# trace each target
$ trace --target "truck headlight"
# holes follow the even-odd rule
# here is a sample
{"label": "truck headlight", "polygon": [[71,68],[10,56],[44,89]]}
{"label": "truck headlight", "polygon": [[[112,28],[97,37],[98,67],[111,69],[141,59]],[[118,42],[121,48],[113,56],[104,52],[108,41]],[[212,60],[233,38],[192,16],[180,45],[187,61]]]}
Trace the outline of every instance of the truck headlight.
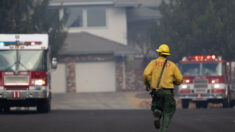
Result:
{"label": "truck headlight", "polygon": [[217,89],[221,87],[219,84],[214,84],[214,88]]}
{"label": "truck headlight", "polygon": [[187,86],[189,85],[184,84],[180,85],[181,90],[182,89],[185,89],[189,87]]}
{"label": "truck headlight", "polygon": [[46,81],[41,79],[37,79],[39,80],[34,80],[34,85],[38,85],[41,86],[46,84]]}
{"label": "truck headlight", "polygon": [[227,87],[223,84],[214,84],[213,87],[215,89],[225,89]]}

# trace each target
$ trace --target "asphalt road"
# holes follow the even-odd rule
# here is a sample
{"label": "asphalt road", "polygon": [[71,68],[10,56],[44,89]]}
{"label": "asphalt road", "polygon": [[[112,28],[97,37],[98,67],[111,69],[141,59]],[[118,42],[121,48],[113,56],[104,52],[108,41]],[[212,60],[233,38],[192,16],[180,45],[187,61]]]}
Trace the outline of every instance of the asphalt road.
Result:
{"label": "asphalt road", "polygon": [[[39,114],[33,111],[13,111],[7,114],[0,113],[0,132],[159,132],[159,130],[155,130],[152,123],[153,118],[150,111],[146,110],[54,110],[48,114]],[[187,110],[177,110],[173,119],[170,127],[168,132],[235,132],[235,109],[189,109]]]}

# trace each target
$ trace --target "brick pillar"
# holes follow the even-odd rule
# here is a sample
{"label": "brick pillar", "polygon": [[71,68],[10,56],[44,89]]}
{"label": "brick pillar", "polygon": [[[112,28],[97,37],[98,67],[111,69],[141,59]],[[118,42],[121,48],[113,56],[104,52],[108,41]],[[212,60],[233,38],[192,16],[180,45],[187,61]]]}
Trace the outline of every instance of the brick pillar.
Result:
{"label": "brick pillar", "polygon": [[71,93],[72,92],[76,92],[76,86],[75,71],[75,63],[73,62],[68,62],[66,65],[66,72],[67,86],[67,92]]}
{"label": "brick pillar", "polygon": [[123,69],[124,71],[122,60],[123,62],[122,58],[118,58],[117,60],[116,58],[116,77],[117,87],[117,91],[123,91],[127,89],[125,88],[123,83],[125,83],[123,76]]}

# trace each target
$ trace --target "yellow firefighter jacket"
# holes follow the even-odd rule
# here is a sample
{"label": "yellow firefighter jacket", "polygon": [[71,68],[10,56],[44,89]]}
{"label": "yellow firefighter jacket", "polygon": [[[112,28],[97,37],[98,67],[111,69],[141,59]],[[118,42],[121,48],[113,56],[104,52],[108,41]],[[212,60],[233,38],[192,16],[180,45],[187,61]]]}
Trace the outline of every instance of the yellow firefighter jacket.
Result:
{"label": "yellow firefighter jacket", "polygon": [[[183,79],[182,75],[180,71],[176,65],[172,62],[168,60],[167,59],[167,63],[165,66],[160,83],[159,88],[157,89],[166,88],[172,89],[174,88],[174,84],[179,85],[182,83]],[[147,66],[144,71],[144,82],[147,88],[148,85],[149,87],[149,81],[151,81],[151,87],[152,89],[156,89],[157,85],[164,62],[166,58],[162,57],[158,57],[157,59],[151,61]]]}

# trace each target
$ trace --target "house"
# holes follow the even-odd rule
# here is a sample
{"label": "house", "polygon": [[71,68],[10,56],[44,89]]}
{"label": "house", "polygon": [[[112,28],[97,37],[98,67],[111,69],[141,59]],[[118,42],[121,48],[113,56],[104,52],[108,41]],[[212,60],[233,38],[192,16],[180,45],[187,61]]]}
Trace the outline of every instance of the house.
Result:
{"label": "house", "polygon": [[[140,51],[133,48],[128,45],[128,23],[137,23],[147,17],[139,14],[150,10],[150,8],[141,9],[141,0],[52,0],[50,4],[51,8],[59,8],[59,15],[61,20],[64,19],[64,28],[68,33],[64,47],[60,51],[58,61],[59,59],[58,69],[52,73],[52,88],[56,92],[109,92],[114,91],[139,89],[143,87],[142,76],[142,70],[127,69],[127,57],[130,55],[135,55],[140,54]],[[136,10],[139,8],[144,11]],[[136,15],[130,15],[136,13]]]}
{"label": "house", "polygon": [[50,6],[55,7],[61,7],[60,10],[60,19],[65,18],[66,22],[64,23],[65,29],[66,30],[70,33],[86,32],[118,42],[122,44],[127,45],[127,19],[126,10],[127,8],[131,8],[138,7],[138,3],[130,0],[126,2],[123,0],[52,0]]}

